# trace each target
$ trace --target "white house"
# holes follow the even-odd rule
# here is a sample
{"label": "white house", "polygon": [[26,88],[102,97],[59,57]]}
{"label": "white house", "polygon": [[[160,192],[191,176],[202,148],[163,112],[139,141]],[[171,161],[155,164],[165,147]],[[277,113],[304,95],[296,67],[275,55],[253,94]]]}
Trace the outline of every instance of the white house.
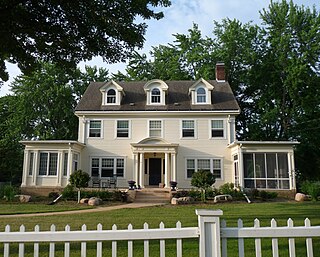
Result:
{"label": "white house", "polygon": [[64,188],[68,183],[68,178],[74,170],[81,169],[89,173],[92,178],[92,186],[106,187],[116,178],[117,188],[127,188],[129,180],[133,180],[141,187],[170,187],[170,181],[176,181],[179,188],[191,188],[191,176],[197,170],[207,170],[213,173],[216,178],[216,187],[228,182],[232,182],[244,188],[257,188],[269,190],[295,190],[294,161],[294,142],[240,142],[235,140],[235,119],[240,110],[229,84],[225,79],[223,63],[218,63],[216,69],[216,80],[178,81],[164,81],[157,79],[149,81],[125,82],[95,82],[90,84],[75,110],[75,114],[79,119],[78,141],[21,141],[25,148],[23,175],[21,187],[23,191],[43,193]]}

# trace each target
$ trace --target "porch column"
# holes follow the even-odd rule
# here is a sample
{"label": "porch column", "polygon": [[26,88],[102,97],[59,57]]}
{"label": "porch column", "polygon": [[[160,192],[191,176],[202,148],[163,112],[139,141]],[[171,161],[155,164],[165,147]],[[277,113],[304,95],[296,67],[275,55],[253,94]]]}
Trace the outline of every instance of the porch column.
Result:
{"label": "porch column", "polygon": [[132,177],[128,178],[131,180],[132,178],[134,181],[138,181],[139,164],[139,159],[138,161],[139,155],[136,153],[134,153],[133,156],[134,163],[133,168],[133,173]]}
{"label": "porch column", "polygon": [[[67,184],[69,184],[69,181],[70,175],[72,172],[72,161],[73,159],[71,146],[69,144],[68,153],[68,158],[67,173]],[[90,177],[91,175],[91,170],[90,172]]]}
{"label": "porch column", "polygon": [[138,161],[140,161],[139,165],[140,163],[139,167],[140,165],[139,170],[139,180],[136,181],[138,181],[138,185],[141,185],[139,186],[144,187],[144,153],[140,153],[140,160]]}
{"label": "porch column", "polygon": [[29,165],[29,150],[24,150],[24,160],[23,169],[22,184],[20,185],[25,186],[26,186],[27,175],[28,173],[29,167],[28,163]]}
{"label": "porch column", "polygon": [[61,183],[63,170],[64,166],[63,168],[63,153],[64,152],[60,151],[58,153],[58,165],[57,169],[58,167],[57,174],[57,186],[61,186]]}
{"label": "porch column", "polygon": [[170,187],[170,182],[169,167],[169,153],[165,153],[165,174],[164,178],[165,186],[166,188]]}
{"label": "porch column", "polygon": [[172,176],[172,181],[177,181],[176,165],[176,153],[172,153],[171,155],[171,159],[172,169],[171,168]]}
{"label": "porch column", "polygon": [[241,144],[238,150],[238,166],[239,170],[238,168],[239,174],[239,186],[242,188],[244,188],[244,174],[243,159],[243,155],[241,147]]}
{"label": "porch column", "polygon": [[34,166],[32,177],[32,185],[35,186],[36,184],[37,176],[39,169],[39,150],[35,151],[34,152],[34,163],[33,168]]}

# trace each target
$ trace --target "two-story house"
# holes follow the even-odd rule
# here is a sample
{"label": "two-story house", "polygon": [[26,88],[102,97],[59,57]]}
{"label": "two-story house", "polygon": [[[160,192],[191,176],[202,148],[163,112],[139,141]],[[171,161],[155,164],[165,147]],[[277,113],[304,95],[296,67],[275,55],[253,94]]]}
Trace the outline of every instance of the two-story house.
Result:
{"label": "two-story house", "polygon": [[25,146],[25,152],[22,185],[23,191],[42,193],[64,188],[68,184],[69,175],[75,170],[80,169],[89,173],[93,181],[99,181],[99,186],[103,187],[112,178],[116,178],[117,187],[126,189],[129,180],[133,180],[141,187],[170,187],[170,181],[176,181],[179,188],[191,188],[192,174],[198,170],[207,170],[213,173],[216,179],[215,186],[217,187],[227,182],[232,182],[244,188],[254,188],[276,190],[295,190],[293,142],[253,142],[235,141],[235,118],[241,112],[229,85],[225,80],[224,66],[221,62],[216,65],[216,80],[178,81],[164,81],[157,79],[149,81],[125,82],[95,82],[90,84],[75,110],[75,114],[79,119],[79,133],[77,141],[21,141]]}

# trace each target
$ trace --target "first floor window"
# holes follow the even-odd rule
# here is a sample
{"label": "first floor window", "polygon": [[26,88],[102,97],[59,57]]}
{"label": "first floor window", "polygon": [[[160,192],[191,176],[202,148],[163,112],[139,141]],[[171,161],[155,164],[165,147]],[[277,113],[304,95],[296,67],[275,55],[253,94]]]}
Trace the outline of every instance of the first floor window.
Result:
{"label": "first floor window", "polygon": [[89,137],[101,137],[101,121],[96,120],[92,120],[91,122],[90,120],[89,127]]}
{"label": "first floor window", "polygon": [[120,138],[128,138],[129,136],[129,121],[127,120],[118,120],[117,123],[117,137]]}
{"label": "first floor window", "polygon": [[91,174],[93,177],[108,178],[116,176],[117,177],[124,177],[124,168],[125,164],[124,158],[110,157],[98,157],[96,158],[92,158],[91,161]]}
{"label": "first floor window", "polygon": [[51,176],[55,176],[57,175],[58,159],[58,153],[54,153],[50,152],[49,153],[45,152],[41,152],[40,155],[39,171],[39,175],[46,176],[46,175]]}
{"label": "first floor window", "polygon": [[29,165],[28,170],[29,168],[28,175],[30,176],[34,175],[33,174],[34,157],[34,152],[31,152],[30,154],[29,161]]}
{"label": "first floor window", "polygon": [[182,123],[182,137],[185,138],[194,138],[195,136],[195,124],[194,120],[183,120]]}
{"label": "first floor window", "polygon": [[289,169],[287,153],[243,153],[244,173],[244,188],[254,188],[277,189],[289,189]]}
{"label": "first floor window", "polygon": [[78,168],[79,164],[79,154],[75,153],[73,154],[73,158],[72,171],[76,171],[80,168]]}
{"label": "first floor window", "polygon": [[224,125],[223,120],[211,120],[211,137],[214,138],[223,138],[224,136]]}
{"label": "first floor window", "polygon": [[64,153],[63,168],[63,176],[67,176],[68,166],[68,152],[66,152]]}
{"label": "first floor window", "polygon": [[187,178],[192,178],[193,173],[197,171],[202,170],[211,172],[214,176],[215,178],[220,179],[222,178],[222,161],[221,159],[211,158],[197,158],[199,159],[188,158],[186,161],[187,174]]}

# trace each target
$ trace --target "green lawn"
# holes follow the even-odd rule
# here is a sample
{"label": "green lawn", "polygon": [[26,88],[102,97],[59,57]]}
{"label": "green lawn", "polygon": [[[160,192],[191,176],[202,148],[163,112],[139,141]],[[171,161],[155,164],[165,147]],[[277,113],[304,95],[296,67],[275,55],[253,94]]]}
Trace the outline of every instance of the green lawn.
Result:
{"label": "green lawn", "polygon": [[[101,212],[81,214],[22,218],[24,217],[0,218],[0,230],[3,231],[6,224],[10,224],[13,230],[17,230],[22,223],[26,226],[26,230],[32,230],[36,224],[40,225],[41,230],[48,230],[51,224],[57,224],[57,230],[63,230],[65,225],[69,224],[72,230],[79,230],[82,224],[87,224],[87,230],[95,229],[97,224],[101,223],[104,229],[110,229],[113,224],[117,224],[119,229],[125,229],[129,223],[133,224],[134,228],[142,228],[144,222],[149,223],[149,227],[154,228],[158,227],[160,222],[163,221],[166,227],[174,227],[177,221],[181,221],[183,227],[192,226],[197,226],[197,217],[195,214],[195,209],[222,209],[224,214],[222,218],[226,220],[228,226],[235,226],[239,218],[243,219],[245,226],[252,226],[254,218],[258,218],[261,222],[261,226],[269,226],[271,218],[275,218],[278,222],[278,226],[286,225],[287,218],[292,218],[296,226],[302,226],[305,218],[310,218],[312,225],[320,225],[320,202],[306,202],[302,203],[290,202],[268,202],[264,203],[255,203],[251,204],[239,203],[208,205],[199,204],[195,205],[174,206],[166,205],[168,206],[134,209],[123,209],[105,212]],[[197,256],[198,250],[198,244],[196,239],[184,241],[184,256]],[[306,256],[305,252],[304,241],[298,239],[296,256],[300,257]],[[173,241],[166,242],[167,250],[167,256],[174,256],[175,242]],[[254,256],[253,248],[254,250],[253,240],[246,240],[245,244],[248,251],[247,256]],[[286,246],[288,240],[280,240],[279,245],[281,249],[280,256],[288,256]],[[118,256],[127,256],[126,242],[119,243]],[[262,256],[271,256],[270,251],[270,240],[264,240],[262,246],[266,253]],[[228,256],[235,256],[235,249],[237,249],[237,245],[234,239],[227,245],[231,248]],[[137,251],[136,256],[143,256],[142,251],[142,246],[143,242],[135,242],[134,247]],[[91,243],[88,246],[88,256],[95,256],[95,244]],[[63,244],[57,244],[57,256],[63,256]],[[110,256],[110,242],[105,242],[104,247],[106,250],[106,256]],[[79,244],[74,244],[73,256],[79,256]],[[45,244],[42,248],[41,256],[48,256],[47,247]],[[314,249],[320,249],[320,237],[314,243]],[[158,242],[153,242],[150,247],[154,250],[159,249]],[[32,246],[28,247],[29,256],[33,256],[32,251]],[[319,251],[313,255],[320,257]],[[150,256],[159,256],[158,252]],[[12,251],[16,252],[17,248],[13,247]],[[3,250],[1,245],[0,250],[0,256]]]}

